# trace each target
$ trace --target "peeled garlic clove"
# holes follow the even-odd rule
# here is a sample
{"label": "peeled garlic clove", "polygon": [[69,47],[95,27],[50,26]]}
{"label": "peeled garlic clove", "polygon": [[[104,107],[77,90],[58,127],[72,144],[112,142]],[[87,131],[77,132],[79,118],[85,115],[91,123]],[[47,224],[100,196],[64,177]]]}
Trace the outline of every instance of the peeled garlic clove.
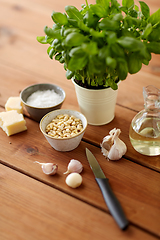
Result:
{"label": "peeled garlic clove", "polygon": [[119,136],[121,132],[121,130],[119,129],[113,128],[105,138],[104,136],[101,146],[101,150],[104,156],[111,160],[118,160],[126,153],[127,149],[126,145],[123,141],[119,139]]}
{"label": "peeled garlic clove", "polygon": [[79,187],[82,183],[82,176],[78,173],[71,173],[67,176],[66,181],[66,183],[69,187],[74,188],[75,188]]}
{"label": "peeled garlic clove", "polygon": [[67,171],[63,174],[73,173],[73,172],[77,173],[81,173],[83,169],[83,166],[80,161],[73,159],[69,162],[67,169]]}
{"label": "peeled garlic clove", "polygon": [[49,175],[53,175],[56,174],[56,173],[58,169],[58,165],[53,163],[40,163],[36,161],[36,163],[40,164],[42,168],[42,170],[45,174]]}

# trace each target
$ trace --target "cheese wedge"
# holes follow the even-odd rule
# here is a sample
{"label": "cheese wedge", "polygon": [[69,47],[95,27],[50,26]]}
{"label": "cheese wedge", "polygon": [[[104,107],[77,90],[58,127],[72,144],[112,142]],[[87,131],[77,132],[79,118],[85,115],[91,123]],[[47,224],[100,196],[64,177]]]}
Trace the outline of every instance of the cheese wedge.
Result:
{"label": "cheese wedge", "polygon": [[9,97],[5,105],[5,107],[6,111],[15,110],[19,113],[20,113],[24,114],[23,113],[22,103],[20,97]]}
{"label": "cheese wedge", "polygon": [[22,114],[17,113],[17,111],[15,110],[9,110],[11,111],[4,112],[0,112],[0,127],[5,131],[8,136],[21,132],[25,130],[27,130],[26,123],[26,122]]}

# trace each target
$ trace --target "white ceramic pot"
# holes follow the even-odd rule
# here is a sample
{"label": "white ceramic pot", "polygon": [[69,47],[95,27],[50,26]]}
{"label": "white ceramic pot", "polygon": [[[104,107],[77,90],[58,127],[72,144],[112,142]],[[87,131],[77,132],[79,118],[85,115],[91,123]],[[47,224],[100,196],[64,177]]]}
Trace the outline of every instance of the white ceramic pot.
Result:
{"label": "white ceramic pot", "polygon": [[80,109],[80,110],[86,117],[89,125],[102,125],[106,124],[110,122],[114,119],[115,113],[115,108],[118,90],[114,90],[110,88],[95,90],[84,88],[75,83],[73,79],[72,81],[74,84],[78,102]]}

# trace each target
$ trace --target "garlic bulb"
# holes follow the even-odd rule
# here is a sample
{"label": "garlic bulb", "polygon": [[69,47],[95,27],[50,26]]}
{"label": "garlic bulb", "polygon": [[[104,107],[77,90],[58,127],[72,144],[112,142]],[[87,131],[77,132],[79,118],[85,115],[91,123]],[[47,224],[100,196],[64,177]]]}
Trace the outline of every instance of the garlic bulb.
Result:
{"label": "garlic bulb", "polygon": [[81,173],[83,169],[83,166],[80,161],[73,159],[69,162],[67,169],[67,171],[63,174],[73,173],[73,172],[77,173]]}
{"label": "garlic bulb", "polygon": [[113,128],[105,138],[104,136],[101,146],[101,150],[104,156],[109,159],[112,160],[118,160],[126,153],[127,149],[126,145],[123,141],[119,139],[119,136],[121,132],[121,130],[119,129]]}
{"label": "garlic bulb", "polygon": [[53,175],[56,174],[56,173],[58,169],[58,165],[53,163],[40,163],[36,161],[36,163],[40,164],[42,168],[42,170],[45,174],[49,175]]}
{"label": "garlic bulb", "polygon": [[82,183],[82,176],[78,173],[71,173],[67,176],[66,180],[66,184],[70,187],[75,188],[79,187]]}

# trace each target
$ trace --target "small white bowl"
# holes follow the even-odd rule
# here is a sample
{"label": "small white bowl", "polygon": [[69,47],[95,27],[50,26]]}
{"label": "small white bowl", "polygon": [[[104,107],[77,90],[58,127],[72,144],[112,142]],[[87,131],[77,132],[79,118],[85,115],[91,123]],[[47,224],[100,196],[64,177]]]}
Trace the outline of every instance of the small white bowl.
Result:
{"label": "small white bowl", "polygon": [[[81,113],[77,111],[73,110],[61,109],[59,110],[57,110],[50,112],[43,117],[40,122],[40,129],[44,136],[52,147],[56,150],[59,151],[70,151],[74,149],[79,145],[82,138],[86,129],[87,125],[87,120],[85,116]],[[81,132],[76,135],[72,137],[62,138],[56,138],[51,136],[46,133],[46,127],[58,114],[68,114],[69,116],[73,115],[74,116],[82,121],[83,129]]]}

